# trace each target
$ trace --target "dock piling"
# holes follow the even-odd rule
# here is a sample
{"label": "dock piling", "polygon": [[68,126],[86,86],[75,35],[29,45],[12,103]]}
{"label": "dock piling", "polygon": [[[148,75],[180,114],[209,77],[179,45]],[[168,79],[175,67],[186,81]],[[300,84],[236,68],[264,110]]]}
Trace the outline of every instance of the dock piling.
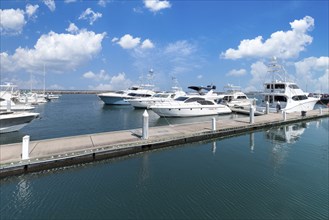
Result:
{"label": "dock piling", "polygon": [[250,123],[253,124],[254,122],[254,112],[255,110],[253,106],[251,104],[250,106]]}
{"label": "dock piling", "polygon": [[142,135],[142,139],[146,140],[147,138],[148,140],[148,136],[149,122],[149,113],[148,115],[147,110],[145,110],[143,114],[143,124]]}
{"label": "dock piling", "polygon": [[11,100],[7,100],[7,104],[6,102],[7,106],[6,107],[8,108],[6,109],[8,113],[9,112],[11,111]]}
{"label": "dock piling", "polygon": [[216,120],[213,116],[212,121],[212,131],[216,131]]}
{"label": "dock piling", "polygon": [[266,114],[269,114],[269,102],[267,100],[266,105]]}
{"label": "dock piling", "polygon": [[22,160],[30,159],[29,158],[29,147],[30,137],[29,135],[25,135],[23,138],[22,143]]}
{"label": "dock piling", "polygon": [[322,108],[320,106],[319,110],[319,114],[322,115]]}
{"label": "dock piling", "polygon": [[286,111],[284,109],[282,112],[283,116],[283,120],[286,121],[287,117],[286,116]]}

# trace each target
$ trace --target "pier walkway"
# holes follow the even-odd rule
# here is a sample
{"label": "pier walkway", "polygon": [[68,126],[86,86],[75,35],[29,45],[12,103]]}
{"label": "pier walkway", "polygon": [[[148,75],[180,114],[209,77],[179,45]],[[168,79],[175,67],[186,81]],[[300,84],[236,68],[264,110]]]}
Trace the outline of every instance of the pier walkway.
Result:
{"label": "pier walkway", "polygon": [[145,141],[137,134],[141,134],[141,129],[101,133],[60,138],[32,141],[29,144],[29,159],[21,160],[22,150],[22,143],[9,144],[0,146],[0,178],[7,176],[18,174],[43,170],[51,168],[58,167],[87,162],[131,154],[164,147],[200,141],[213,138],[224,137],[265,128],[303,121],[312,120],[324,117],[329,117],[329,108],[324,108],[320,114],[320,109],[309,111],[304,116],[299,112],[286,114],[286,121],[281,113],[272,113],[255,117],[254,123],[250,123],[250,117],[220,120],[216,121],[216,130],[213,130],[213,126],[212,121],[184,124],[153,127],[149,127],[149,138]]}

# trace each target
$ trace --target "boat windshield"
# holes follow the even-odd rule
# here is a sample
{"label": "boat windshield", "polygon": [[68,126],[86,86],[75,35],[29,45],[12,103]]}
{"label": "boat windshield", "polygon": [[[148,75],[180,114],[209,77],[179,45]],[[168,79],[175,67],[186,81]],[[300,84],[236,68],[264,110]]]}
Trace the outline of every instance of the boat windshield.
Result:
{"label": "boat windshield", "polygon": [[204,98],[194,97],[192,98],[190,98],[185,101],[185,103],[195,102],[204,101],[205,99]]}
{"label": "boat windshield", "polygon": [[299,89],[299,88],[296,84],[292,84],[288,86],[290,87],[289,88],[295,89]]}
{"label": "boat windshield", "polygon": [[176,97],[175,101],[184,101],[189,98],[187,97],[182,96],[177,98]]}
{"label": "boat windshield", "polygon": [[309,98],[305,95],[296,95],[298,96],[293,96],[292,99],[296,101],[303,100],[305,100]]}

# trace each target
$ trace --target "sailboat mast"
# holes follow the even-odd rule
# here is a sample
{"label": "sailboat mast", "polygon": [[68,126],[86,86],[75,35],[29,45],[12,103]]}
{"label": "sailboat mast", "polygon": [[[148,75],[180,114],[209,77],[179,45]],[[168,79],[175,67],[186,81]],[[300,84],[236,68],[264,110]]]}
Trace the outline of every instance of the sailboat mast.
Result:
{"label": "sailboat mast", "polygon": [[45,63],[43,67],[44,67],[43,69],[44,77],[43,93],[45,96]]}

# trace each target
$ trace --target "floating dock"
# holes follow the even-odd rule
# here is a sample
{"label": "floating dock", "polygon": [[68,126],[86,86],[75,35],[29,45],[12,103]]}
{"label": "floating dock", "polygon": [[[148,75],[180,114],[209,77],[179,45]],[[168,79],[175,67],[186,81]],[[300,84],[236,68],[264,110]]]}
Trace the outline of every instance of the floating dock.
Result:
{"label": "floating dock", "polygon": [[28,153],[28,158],[23,160],[22,157],[22,143],[9,144],[0,146],[0,178],[8,176],[38,171],[99,160],[127,155],[150,150],[182,144],[235,135],[271,127],[300,122],[301,121],[308,121],[329,116],[329,108],[308,111],[305,115],[300,112],[286,114],[272,113],[254,117],[251,121],[251,117],[230,119],[184,124],[150,127],[148,131],[148,139],[141,139],[142,129],[117,131],[52,139],[33,141],[29,142]]}

